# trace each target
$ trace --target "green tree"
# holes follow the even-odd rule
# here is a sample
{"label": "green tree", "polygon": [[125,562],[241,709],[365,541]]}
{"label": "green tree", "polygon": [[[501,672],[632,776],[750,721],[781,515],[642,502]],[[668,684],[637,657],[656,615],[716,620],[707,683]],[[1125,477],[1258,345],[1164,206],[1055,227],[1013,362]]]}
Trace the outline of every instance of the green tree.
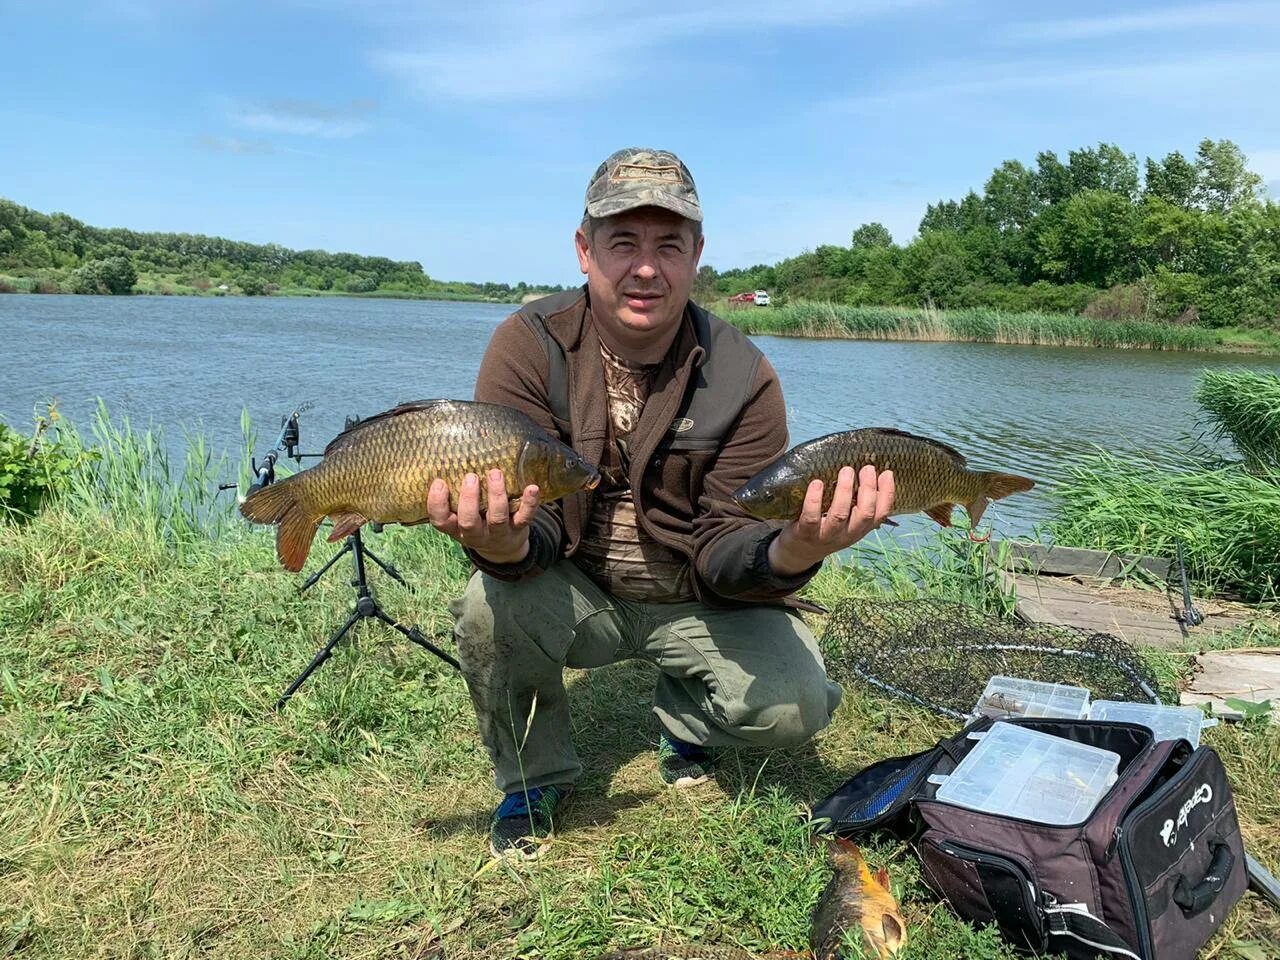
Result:
{"label": "green tree", "polygon": [[1040,206],[1036,196],[1035,184],[1032,175],[1020,161],[1007,160],[996,169],[986,183],[984,195],[986,208],[994,225],[1002,231],[1022,229],[1032,221]]}
{"label": "green tree", "polygon": [[1138,263],[1133,247],[1136,218],[1134,205],[1126,198],[1108,190],[1095,189],[1084,191],[1045,213],[1036,236],[1037,253],[1041,270],[1048,277],[1066,283],[1079,282],[1101,287],[1138,279]]}
{"label": "green tree", "polygon": [[1229,140],[1214,141],[1206,138],[1199,143],[1196,166],[1197,180],[1196,199],[1204,208],[1223,215],[1239,203],[1257,200],[1262,183],[1261,177],[1248,170],[1246,158],[1238,146]]}
{"label": "green tree", "polygon": [[1154,196],[1185,209],[1190,208],[1194,204],[1198,178],[1196,169],[1179,151],[1173,151],[1166,156],[1162,162],[1147,157],[1146,163],[1145,192],[1147,196]]}
{"label": "green tree", "polygon": [[854,250],[887,247],[893,246],[893,239],[890,231],[879,222],[872,222],[863,225],[854,230],[851,237],[851,246]]}
{"label": "green tree", "polygon": [[1037,165],[1033,177],[1034,194],[1041,204],[1048,205],[1064,202],[1075,192],[1070,170],[1061,162],[1054,151],[1042,151],[1037,156]]}

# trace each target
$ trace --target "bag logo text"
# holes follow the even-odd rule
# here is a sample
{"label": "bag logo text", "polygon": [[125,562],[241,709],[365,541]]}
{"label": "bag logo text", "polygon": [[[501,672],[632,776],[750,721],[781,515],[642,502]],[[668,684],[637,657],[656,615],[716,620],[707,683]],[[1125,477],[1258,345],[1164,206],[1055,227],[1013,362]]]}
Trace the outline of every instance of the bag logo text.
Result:
{"label": "bag logo text", "polygon": [[1211,802],[1213,798],[1213,791],[1209,783],[1202,783],[1180,809],[1176,822],[1172,819],[1165,820],[1160,834],[1166,847],[1171,846],[1177,841],[1178,831],[1187,826],[1190,813],[1198,805]]}

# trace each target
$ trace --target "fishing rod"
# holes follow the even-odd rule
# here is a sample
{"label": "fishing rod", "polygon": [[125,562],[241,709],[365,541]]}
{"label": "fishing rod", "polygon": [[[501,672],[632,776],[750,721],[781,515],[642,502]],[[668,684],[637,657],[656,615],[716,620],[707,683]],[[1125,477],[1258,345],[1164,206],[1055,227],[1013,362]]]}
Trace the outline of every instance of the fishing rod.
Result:
{"label": "fishing rod", "polygon": [[[260,465],[255,458],[251,457],[251,468],[254,478],[247,490],[248,495],[274,482],[275,477],[274,468],[281,455],[300,464],[304,457],[320,458],[323,454],[300,453],[297,449],[300,439],[298,420],[301,414],[313,408],[315,401],[305,401],[294,409],[290,414],[282,416],[281,429],[274,446],[266,453]],[[235,489],[239,486],[238,482],[219,484],[218,490]]]}

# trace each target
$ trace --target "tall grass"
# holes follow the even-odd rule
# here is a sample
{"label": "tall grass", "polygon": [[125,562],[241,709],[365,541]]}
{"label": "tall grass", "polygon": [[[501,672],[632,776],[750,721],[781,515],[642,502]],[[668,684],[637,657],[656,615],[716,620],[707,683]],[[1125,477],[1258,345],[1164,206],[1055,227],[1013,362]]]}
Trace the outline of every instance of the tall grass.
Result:
{"label": "tall grass", "polygon": [[1203,373],[1195,395],[1213,434],[1230,438],[1246,460],[1172,471],[1147,462],[1122,459],[1101,451],[1070,464],[1052,494],[1058,503],[1058,518],[1052,526],[1053,537],[1063,544],[1173,557],[1181,540],[1192,577],[1204,588],[1231,591],[1251,600],[1275,600],[1280,593],[1280,378],[1243,371]]}
{"label": "tall grass", "polygon": [[[104,403],[100,401],[87,434],[64,419],[57,425],[58,439],[74,451],[92,451],[95,455],[88,467],[72,476],[63,497],[71,510],[114,516],[119,527],[135,530],[154,543],[172,544],[180,552],[193,544],[227,534],[241,525],[233,516],[234,490],[219,495],[218,484],[227,479],[231,468],[225,456],[214,456],[202,434],[188,436],[182,463],[171,460],[162,428],[136,429],[127,418],[114,421]],[[254,436],[246,414],[241,416],[246,450],[252,448]],[[239,466],[241,477],[245,474],[243,461]]]}
{"label": "tall grass", "polygon": [[1174,350],[1211,350],[1219,346],[1222,339],[1213,331],[1195,327],[1137,321],[1117,321],[1067,314],[1029,313],[1007,313],[986,308],[947,310],[901,307],[857,307],[825,302],[800,302],[776,308],[728,311],[724,316],[747,333],[807,337],[931,341],[970,341],[1014,344]]}
{"label": "tall grass", "polygon": [[1220,438],[1229,438],[1251,469],[1264,472],[1272,471],[1280,473],[1280,376],[1249,371],[1208,371],[1202,377],[1195,394],[1196,401],[1207,414],[1213,433]]}

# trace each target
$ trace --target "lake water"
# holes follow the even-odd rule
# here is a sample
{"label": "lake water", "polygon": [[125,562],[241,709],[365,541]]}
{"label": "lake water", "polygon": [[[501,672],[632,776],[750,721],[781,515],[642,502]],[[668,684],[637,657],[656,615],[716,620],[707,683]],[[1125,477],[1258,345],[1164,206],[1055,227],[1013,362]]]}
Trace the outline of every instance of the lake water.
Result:
{"label": "lake water", "polygon": [[[136,426],[163,426],[171,449],[181,447],[184,431],[202,431],[216,449],[239,452],[241,409],[247,409],[258,429],[260,454],[276,439],[281,415],[308,399],[316,405],[300,418],[303,451],[320,451],[351,413],[365,417],[405,400],[433,397],[471,398],[474,377],[491,330],[513,309],[510,305],[355,299],[180,298],[2,295],[0,299],[0,418],[25,431],[50,398],[71,420],[86,424],[100,396],[114,416],[127,415]],[[755,340],[781,374],[793,443],[854,426],[892,426],[937,438],[960,449],[974,465],[1023,473],[1043,481],[1037,490],[999,503],[989,514],[1001,534],[1023,533],[1048,516],[1047,491],[1070,458],[1100,446],[1178,467],[1197,426],[1192,390],[1203,369],[1242,366],[1280,372],[1280,362],[1218,355],[965,344],[808,340],[762,337]],[[930,525],[914,518],[906,529]]]}

